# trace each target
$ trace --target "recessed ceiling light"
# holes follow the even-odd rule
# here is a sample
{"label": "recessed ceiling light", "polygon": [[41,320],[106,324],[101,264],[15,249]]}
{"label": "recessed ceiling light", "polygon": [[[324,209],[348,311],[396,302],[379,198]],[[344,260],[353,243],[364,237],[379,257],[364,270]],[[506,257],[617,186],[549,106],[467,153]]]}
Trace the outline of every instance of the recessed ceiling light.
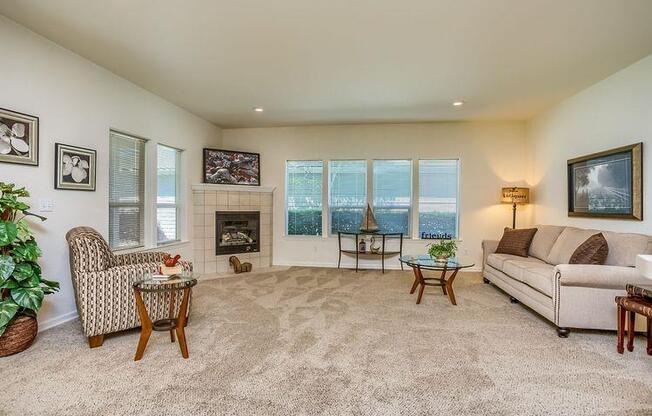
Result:
{"label": "recessed ceiling light", "polygon": [[452,105],[457,107],[462,106],[465,104],[464,101],[456,101],[452,103]]}
{"label": "recessed ceiling light", "polygon": [[253,111],[258,112],[260,113],[264,111],[265,110],[261,107],[255,107],[254,106]]}

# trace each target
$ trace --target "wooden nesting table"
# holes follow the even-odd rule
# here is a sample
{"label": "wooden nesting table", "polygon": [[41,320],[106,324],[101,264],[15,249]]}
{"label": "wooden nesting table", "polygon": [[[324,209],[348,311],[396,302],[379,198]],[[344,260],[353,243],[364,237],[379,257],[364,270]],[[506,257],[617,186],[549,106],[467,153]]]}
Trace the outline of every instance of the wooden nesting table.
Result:
{"label": "wooden nesting table", "polygon": [[631,352],[634,348],[633,344],[635,333],[635,328],[636,314],[642,314],[647,320],[647,354],[652,356],[652,285],[642,285],[626,284],[627,296],[619,296],[615,298],[617,306],[618,316],[617,349],[618,353],[623,354],[624,350],[624,345],[625,325],[627,320],[627,335],[628,339],[627,346],[627,350]]}
{"label": "wooden nesting table", "polygon": [[[189,357],[184,327],[186,326],[189,301],[191,288],[197,284],[197,279],[191,274],[187,275],[178,275],[167,280],[161,281],[153,279],[151,275],[147,275],[144,279],[138,281],[133,284],[134,294],[141,324],[141,333],[134,360],[137,361],[141,359],[143,355],[152,331],[170,331],[171,342],[175,342],[175,331],[183,358]],[[143,299],[142,293],[162,294],[168,294],[170,299],[169,312],[169,318],[153,321],[151,320]],[[178,313],[175,317],[176,296],[177,292],[182,292],[182,299]]]}

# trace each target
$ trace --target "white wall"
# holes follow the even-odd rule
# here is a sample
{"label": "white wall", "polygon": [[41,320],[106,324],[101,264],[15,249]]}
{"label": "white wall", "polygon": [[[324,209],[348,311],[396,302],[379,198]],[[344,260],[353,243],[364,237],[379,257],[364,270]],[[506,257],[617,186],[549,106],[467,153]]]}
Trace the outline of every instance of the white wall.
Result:
{"label": "white wall", "polygon": [[[503,226],[511,226],[511,207],[499,204],[500,188],[507,184],[524,184],[527,168],[525,124],[516,122],[448,123],[385,125],[359,125],[234,129],[223,129],[223,147],[229,149],[261,152],[261,178],[263,186],[275,186],[273,225],[273,264],[278,265],[308,265],[333,266],[337,264],[337,238],[285,236],[284,189],[285,160],[341,159],[400,159],[459,158],[461,162],[461,188],[460,236],[463,241],[461,251],[480,264],[482,238],[500,238]],[[424,253],[427,241],[414,240],[406,242],[405,253]],[[521,225],[529,223],[529,213],[527,207],[520,213]],[[394,259],[391,263],[395,268],[399,263]],[[345,264],[352,264],[352,259],[347,259]]]}
{"label": "white wall", "polygon": [[[0,68],[2,91],[0,95],[0,107],[39,116],[40,122],[40,151],[38,167],[0,163],[0,181],[11,182],[27,187],[32,194],[31,203],[35,208],[39,198],[49,198],[55,201],[55,211],[47,213],[48,221],[35,227],[37,240],[44,253],[41,262],[44,277],[61,283],[61,293],[47,297],[38,319],[43,328],[75,315],[74,295],[70,277],[65,233],[72,227],[86,225],[94,227],[106,236],[108,232],[108,161],[109,129],[113,128],[132,133],[149,139],[147,150],[149,156],[155,155],[157,142],[185,149],[182,158],[186,212],[192,213],[190,184],[199,182],[201,177],[202,146],[219,146],[221,133],[219,128],[179,108],[57,45],[0,16],[0,44],[5,63]],[[93,192],[55,190],[53,184],[55,142],[97,149],[97,190]],[[191,256],[191,247],[187,244],[172,249]],[[191,215],[184,215],[186,230],[192,230]],[[150,157],[147,162],[150,171],[155,167],[155,160]]]}
{"label": "white wall", "polygon": [[652,59],[651,55],[568,99],[528,124],[528,141],[532,161],[529,181],[536,190],[534,197],[534,221],[538,223],[570,225],[617,231],[626,231],[652,234],[652,221],[649,210],[644,208],[644,221],[603,219],[573,218],[567,216],[567,160],[572,158],[643,141],[644,204],[648,206],[652,198],[650,187],[652,180],[652,108]]}

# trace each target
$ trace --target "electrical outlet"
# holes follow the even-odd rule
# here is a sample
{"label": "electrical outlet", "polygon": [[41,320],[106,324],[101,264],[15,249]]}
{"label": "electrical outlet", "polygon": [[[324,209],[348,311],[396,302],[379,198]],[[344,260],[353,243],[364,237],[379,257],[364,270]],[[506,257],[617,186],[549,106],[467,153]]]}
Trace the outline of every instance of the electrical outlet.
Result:
{"label": "electrical outlet", "polygon": [[54,200],[46,198],[39,198],[38,202],[39,204],[39,212],[53,212],[54,210]]}

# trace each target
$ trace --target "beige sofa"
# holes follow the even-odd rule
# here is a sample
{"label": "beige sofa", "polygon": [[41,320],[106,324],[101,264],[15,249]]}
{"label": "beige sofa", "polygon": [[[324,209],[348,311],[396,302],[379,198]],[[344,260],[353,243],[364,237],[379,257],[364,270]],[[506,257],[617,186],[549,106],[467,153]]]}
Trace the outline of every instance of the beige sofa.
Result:
{"label": "beige sofa", "polygon": [[652,237],[645,235],[602,231],[609,246],[609,253],[605,265],[588,265],[568,264],[569,259],[577,247],[590,236],[601,231],[560,226],[540,225],[533,239],[527,258],[513,255],[495,253],[499,241],[483,240],[483,276],[485,283],[491,282],[509,294],[513,302],[519,301],[555,324],[560,337],[567,337],[571,328],[612,330],[617,329],[615,296],[624,294],[626,283],[643,282],[652,283],[640,275],[634,267],[637,254],[652,253]]}

